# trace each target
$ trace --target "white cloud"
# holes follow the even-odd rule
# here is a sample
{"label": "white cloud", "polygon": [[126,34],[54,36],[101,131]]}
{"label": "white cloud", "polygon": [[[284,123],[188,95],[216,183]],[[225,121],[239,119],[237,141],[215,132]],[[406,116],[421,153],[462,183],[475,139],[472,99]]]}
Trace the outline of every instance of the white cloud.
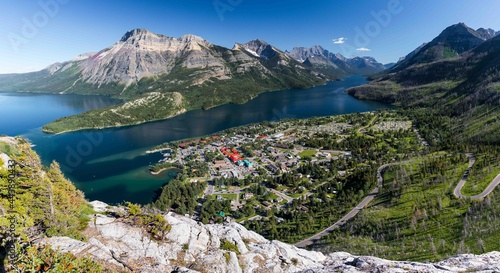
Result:
{"label": "white cloud", "polygon": [[332,39],[334,44],[341,44],[346,43],[344,42],[348,39],[344,37],[341,37],[337,39]]}
{"label": "white cloud", "polygon": [[372,50],[367,48],[361,47],[363,48],[358,48],[357,51],[370,51]]}

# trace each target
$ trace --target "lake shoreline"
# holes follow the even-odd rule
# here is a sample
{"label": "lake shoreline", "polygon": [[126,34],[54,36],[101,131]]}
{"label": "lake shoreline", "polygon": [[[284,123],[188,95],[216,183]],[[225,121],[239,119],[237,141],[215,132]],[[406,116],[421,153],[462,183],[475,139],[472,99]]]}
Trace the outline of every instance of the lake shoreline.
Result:
{"label": "lake shoreline", "polygon": [[[345,88],[365,84],[367,79],[359,74],[340,81],[332,81],[325,85],[303,90],[288,90],[265,92],[245,104],[228,104],[206,110],[194,110],[165,120],[93,132],[89,130],[56,135],[41,133],[41,125],[65,116],[77,114],[99,107],[105,107],[117,101],[104,97],[65,95],[36,95],[4,96],[0,113],[3,113],[3,122],[6,126],[5,133],[9,135],[22,135],[36,145],[35,149],[47,165],[54,160],[60,163],[63,168],[63,173],[74,182],[78,189],[84,192],[89,198],[111,203],[117,203],[127,200],[134,203],[147,204],[155,191],[170,180],[176,170],[163,171],[157,175],[151,174],[147,167],[154,165],[164,158],[160,153],[161,144],[194,139],[253,123],[268,122],[272,123],[283,120],[337,115],[391,108],[391,105],[368,101],[358,100],[344,93]],[[26,106],[37,110],[37,115],[33,116],[31,112],[26,111]],[[11,119],[12,115],[21,119]],[[137,151],[132,154],[128,151]]]}
{"label": "lake shoreline", "polygon": [[[320,86],[324,86],[331,82],[336,82],[344,80],[343,79],[336,79],[330,80],[324,83],[311,86],[306,88],[298,89],[285,89],[269,90],[261,92],[247,100],[240,103],[229,102],[211,106],[207,108],[201,108],[185,109],[185,111],[175,114],[165,118],[140,121],[135,123],[119,125],[114,125],[104,126],[96,128],[88,127],[72,129],[65,130],[60,132],[56,132],[50,131],[45,129],[46,126],[55,122],[55,121],[50,122],[42,126],[42,132],[49,134],[56,135],[74,132],[85,131],[94,131],[99,130],[119,128],[131,126],[135,126],[145,124],[152,122],[163,121],[186,113],[191,111],[198,110],[206,111],[215,108],[226,105],[242,105],[247,103],[257,98],[261,95],[267,93],[286,91],[290,90],[299,91],[309,90],[309,89]],[[71,117],[76,115],[69,116],[61,117],[66,118]],[[95,109],[90,111],[100,110],[99,109]],[[122,104],[118,104],[114,106],[118,106]],[[122,102],[126,104],[126,101]],[[350,77],[354,75],[348,76]]]}
{"label": "lake shoreline", "polygon": [[155,175],[155,176],[161,174],[162,172],[175,169],[180,170],[179,168],[173,167],[165,167],[167,168],[163,168],[155,172],[156,171],[149,170],[150,172],[150,174]]}

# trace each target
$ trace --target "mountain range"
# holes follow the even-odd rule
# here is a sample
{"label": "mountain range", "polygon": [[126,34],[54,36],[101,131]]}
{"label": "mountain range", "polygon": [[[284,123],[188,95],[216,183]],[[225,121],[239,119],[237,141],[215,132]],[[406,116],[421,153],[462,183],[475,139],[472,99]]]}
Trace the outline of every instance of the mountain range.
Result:
{"label": "mountain range", "polygon": [[135,29],[125,33],[116,43],[96,53],[84,53],[69,61],[53,64],[38,72],[0,75],[0,91],[12,91],[69,94],[94,94],[112,96],[127,100],[123,104],[59,120],[44,127],[44,131],[54,133],[84,129],[95,129],[136,124],[154,120],[164,119],[192,109],[205,109],[227,103],[243,103],[266,91],[307,88],[354,73],[368,74],[382,71],[386,67],[369,57],[358,57],[349,59],[337,54],[333,54],[317,46],[310,49],[300,48],[285,52],[259,39],[242,44],[236,43],[232,49],[216,45],[200,37],[190,34],[176,38],[153,33],[145,29]]}
{"label": "mountain range", "polygon": [[[54,64],[38,72],[1,76],[3,90],[67,93],[100,94],[128,98],[139,94],[158,91],[163,92],[172,89],[186,89],[216,83],[220,85],[247,77],[262,79],[260,84],[268,88],[306,87],[325,80],[326,76],[315,73],[273,47],[269,47],[269,54],[274,53],[271,58],[257,57],[250,51],[253,46],[265,47],[269,44],[259,40],[250,42],[240,49],[236,47],[232,50],[212,44],[200,37],[190,34],[175,38],[153,33],[144,29],[135,29],[124,34],[122,38],[113,45],[98,52],[83,54],[70,61]],[[264,82],[272,80],[272,84]],[[16,81],[9,84],[8,80]]]}
{"label": "mountain range", "polygon": [[480,29],[476,31],[461,23],[447,28],[438,36],[430,42],[416,49],[392,68],[375,77],[373,81],[366,85],[349,89],[348,93],[358,98],[378,100],[406,108],[423,108],[431,115],[445,116],[450,119],[450,123],[462,125],[455,127],[457,136],[469,141],[500,144],[500,36],[492,30]]}
{"label": "mountain range", "polygon": [[359,57],[347,58],[338,53],[336,54],[330,52],[320,46],[317,45],[310,48],[300,47],[295,47],[289,52],[287,52],[290,56],[306,65],[313,67],[327,74],[347,75],[350,74],[373,74],[387,69],[384,65],[378,62],[373,57]]}
{"label": "mountain range", "polygon": [[[249,75],[255,80],[273,80],[284,88],[291,87],[307,87],[318,82],[334,79],[347,74],[368,74],[382,71],[385,67],[370,57],[357,57],[349,59],[339,54],[333,54],[317,45],[311,48],[295,48],[290,52],[284,52],[262,40],[258,39],[243,44],[237,43],[230,49],[215,45],[200,37],[190,34],[175,38],[153,33],[145,29],[136,29],[126,32],[121,39],[113,45],[98,52],[84,53],[69,61],[53,64],[40,71],[29,73],[0,75],[0,90],[64,93],[90,93],[110,95],[126,98],[143,93],[157,91],[169,91],[157,84],[148,85],[145,91],[140,80],[167,83],[171,86],[190,88],[190,87],[224,81],[236,80]],[[314,70],[318,68],[331,67],[321,72]]]}

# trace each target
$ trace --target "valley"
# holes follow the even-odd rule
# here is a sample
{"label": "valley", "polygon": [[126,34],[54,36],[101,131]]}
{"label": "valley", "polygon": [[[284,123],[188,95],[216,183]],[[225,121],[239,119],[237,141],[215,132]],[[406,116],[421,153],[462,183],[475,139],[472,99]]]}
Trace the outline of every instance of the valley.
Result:
{"label": "valley", "polygon": [[[11,261],[6,254],[14,252],[22,269],[34,272],[80,267],[89,272],[107,272],[107,266],[124,271],[187,270],[223,272],[251,272],[258,271],[295,272],[336,265],[335,271],[349,266],[372,272],[365,259],[341,252],[404,261],[433,262],[460,255],[484,254],[485,260],[499,252],[500,226],[500,37],[494,29],[475,28],[460,23],[447,27],[437,36],[387,67],[369,56],[344,56],[317,45],[282,50],[259,38],[229,47],[219,46],[191,33],[173,38],[141,28],[127,31],[120,40],[97,52],[85,53],[69,61],[56,63],[36,72],[0,74],[0,118],[10,136],[0,137],[0,258]],[[438,265],[403,262],[397,266],[422,266],[428,270],[456,270]],[[474,266],[457,267],[457,271],[475,271]],[[337,46],[347,41],[347,37],[332,39]],[[355,51],[371,51],[372,45]]]}
{"label": "valley", "polygon": [[[376,100],[399,106],[399,110],[358,115],[359,121],[351,115],[341,117],[348,120],[347,125],[325,122],[306,121],[311,125],[308,136],[304,138],[299,121],[291,121],[289,127],[271,126],[283,129],[268,134],[256,125],[247,129],[254,138],[264,134],[270,138],[264,146],[256,139],[251,141],[248,134],[232,134],[237,139],[247,139],[257,151],[273,151],[276,142],[285,156],[300,157],[299,166],[289,171],[282,167],[280,176],[267,170],[281,169],[270,167],[254,174],[250,171],[244,180],[237,176],[231,180],[215,178],[217,188],[208,192],[217,196],[219,203],[209,197],[197,208],[193,207],[193,213],[203,221],[222,221],[219,210],[270,239],[277,239],[325,252],[347,250],[352,253],[390,258],[417,260],[436,260],[458,253],[478,253],[497,249],[498,231],[494,226],[498,219],[495,214],[498,195],[496,188],[500,173],[498,141],[498,93],[495,88],[498,77],[498,36],[485,37],[462,23],[449,27],[430,43],[410,54],[386,72],[371,76],[373,81],[365,85],[351,88],[346,92],[358,98]],[[325,161],[318,157],[322,151],[344,151],[344,158],[340,155]],[[250,193],[271,197],[258,199],[249,207]],[[304,174],[308,175],[310,185],[297,183]],[[383,128],[389,125],[396,128],[392,136]],[[164,204],[169,195],[159,195],[158,200]],[[276,195],[272,189],[285,193],[286,198]],[[250,144],[228,142],[233,147]],[[287,176],[296,183],[287,185]],[[283,137],[283,142],[272,137]],[[174,201],[173,210],[179,209]],[[482,159],[477,166],[476,158]],[[196,147],[200,143],[190,143]]]}
{"label": "valley", "polygon": [[[364,247],[368,238],[376,245],[405,237],[409,240],[421,241],[426,234],[434,234],[434,224],[447,226],[435,239],[440,241],[444,248],[423,255],[409,250],[404,259],[421,260],[438,259],[458,251],[458,244],[463,245],[461,249],[475,249],[476,244],[457,234],[468,207],[484,212],[476,206],[497,197],[497,180],[482,178],[500,175],[499,152],[497,147],[469,146],[468,149],[478,149],[476,155],[482,159],[481,167],[470,165],[471,178],[487,182],[479,191],[490,187],[488,193],[478,198],[456,198],[451,194],[462,186],[459,182],[467,169],[468,159],[459,146],[449,147],[444,150],[435,146],[429,146],[426,139],[421,137],[417,121],[407,119],[411,112],[399,111],[379,112],[300,120],[281,121],[276,124],[256,124],[228,130],[198,139],[169,143],[155,148],[169,151],[164,163],[158,163],[153,169],[172,165],[182,169],[173,187],[165,186],[153,205],[163,209],[170,209],[182,214],[187,212],[196,219],[205,223],[222,222],[226,219],[233,219],[271,239],[277,239],[304,247],[312,244],[312,248],[328,252],[341,250],[331,246],[338,245],[345,248],[346,229],[350,230],[353,242],[359,240],[360,248],[355,248],[355,242],[349,249],[354,253],[395,258],[389,247],[376,251]],[[380,230],[369,228],[375,233],[362,233],[365,237],[357,235],[356,228],[365,229],[386,218],[387,225],[397,225],[400,230],[413,228],[414,233],[407,231],[395,238],[380,235]],[[177,195],[175,187],[184,184],[188,193],[200,183],[208,190],[195,192],[200,199],[186,200],[189,196]],[[495,231],[489,229],[489,233],[481,235],[485,249],[495,248]],[[409,167],[405,174],[413,173],[411,178],[392,176],[394,171]],[[364,216],[379,213],[381,207],[396,215],[376,217]],[[423,206],[399,207],[400,202]],[[241,162],[236,158],[231,162],[232,155],[244,157]],[[411,215],[419,210],[417,219]],[[391,232],[385,224],[382,229]],[[476,204],[471,199],[481,199]],[[449,217],[459,217],[452,222]]]}

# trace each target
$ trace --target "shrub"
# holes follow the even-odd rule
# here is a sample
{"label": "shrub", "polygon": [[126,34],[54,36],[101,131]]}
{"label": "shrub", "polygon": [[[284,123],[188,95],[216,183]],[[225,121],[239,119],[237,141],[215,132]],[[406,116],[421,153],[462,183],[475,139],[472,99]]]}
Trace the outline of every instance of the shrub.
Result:
{"label": "shrub", "polygon": [[221,244],[220,249],[228,251],[230,251],[234,252],[239,255],[240,253],[239,249],[238,248],[235,243],[229,242],[229,241],[225,239],[221,239],[220,242]]}

